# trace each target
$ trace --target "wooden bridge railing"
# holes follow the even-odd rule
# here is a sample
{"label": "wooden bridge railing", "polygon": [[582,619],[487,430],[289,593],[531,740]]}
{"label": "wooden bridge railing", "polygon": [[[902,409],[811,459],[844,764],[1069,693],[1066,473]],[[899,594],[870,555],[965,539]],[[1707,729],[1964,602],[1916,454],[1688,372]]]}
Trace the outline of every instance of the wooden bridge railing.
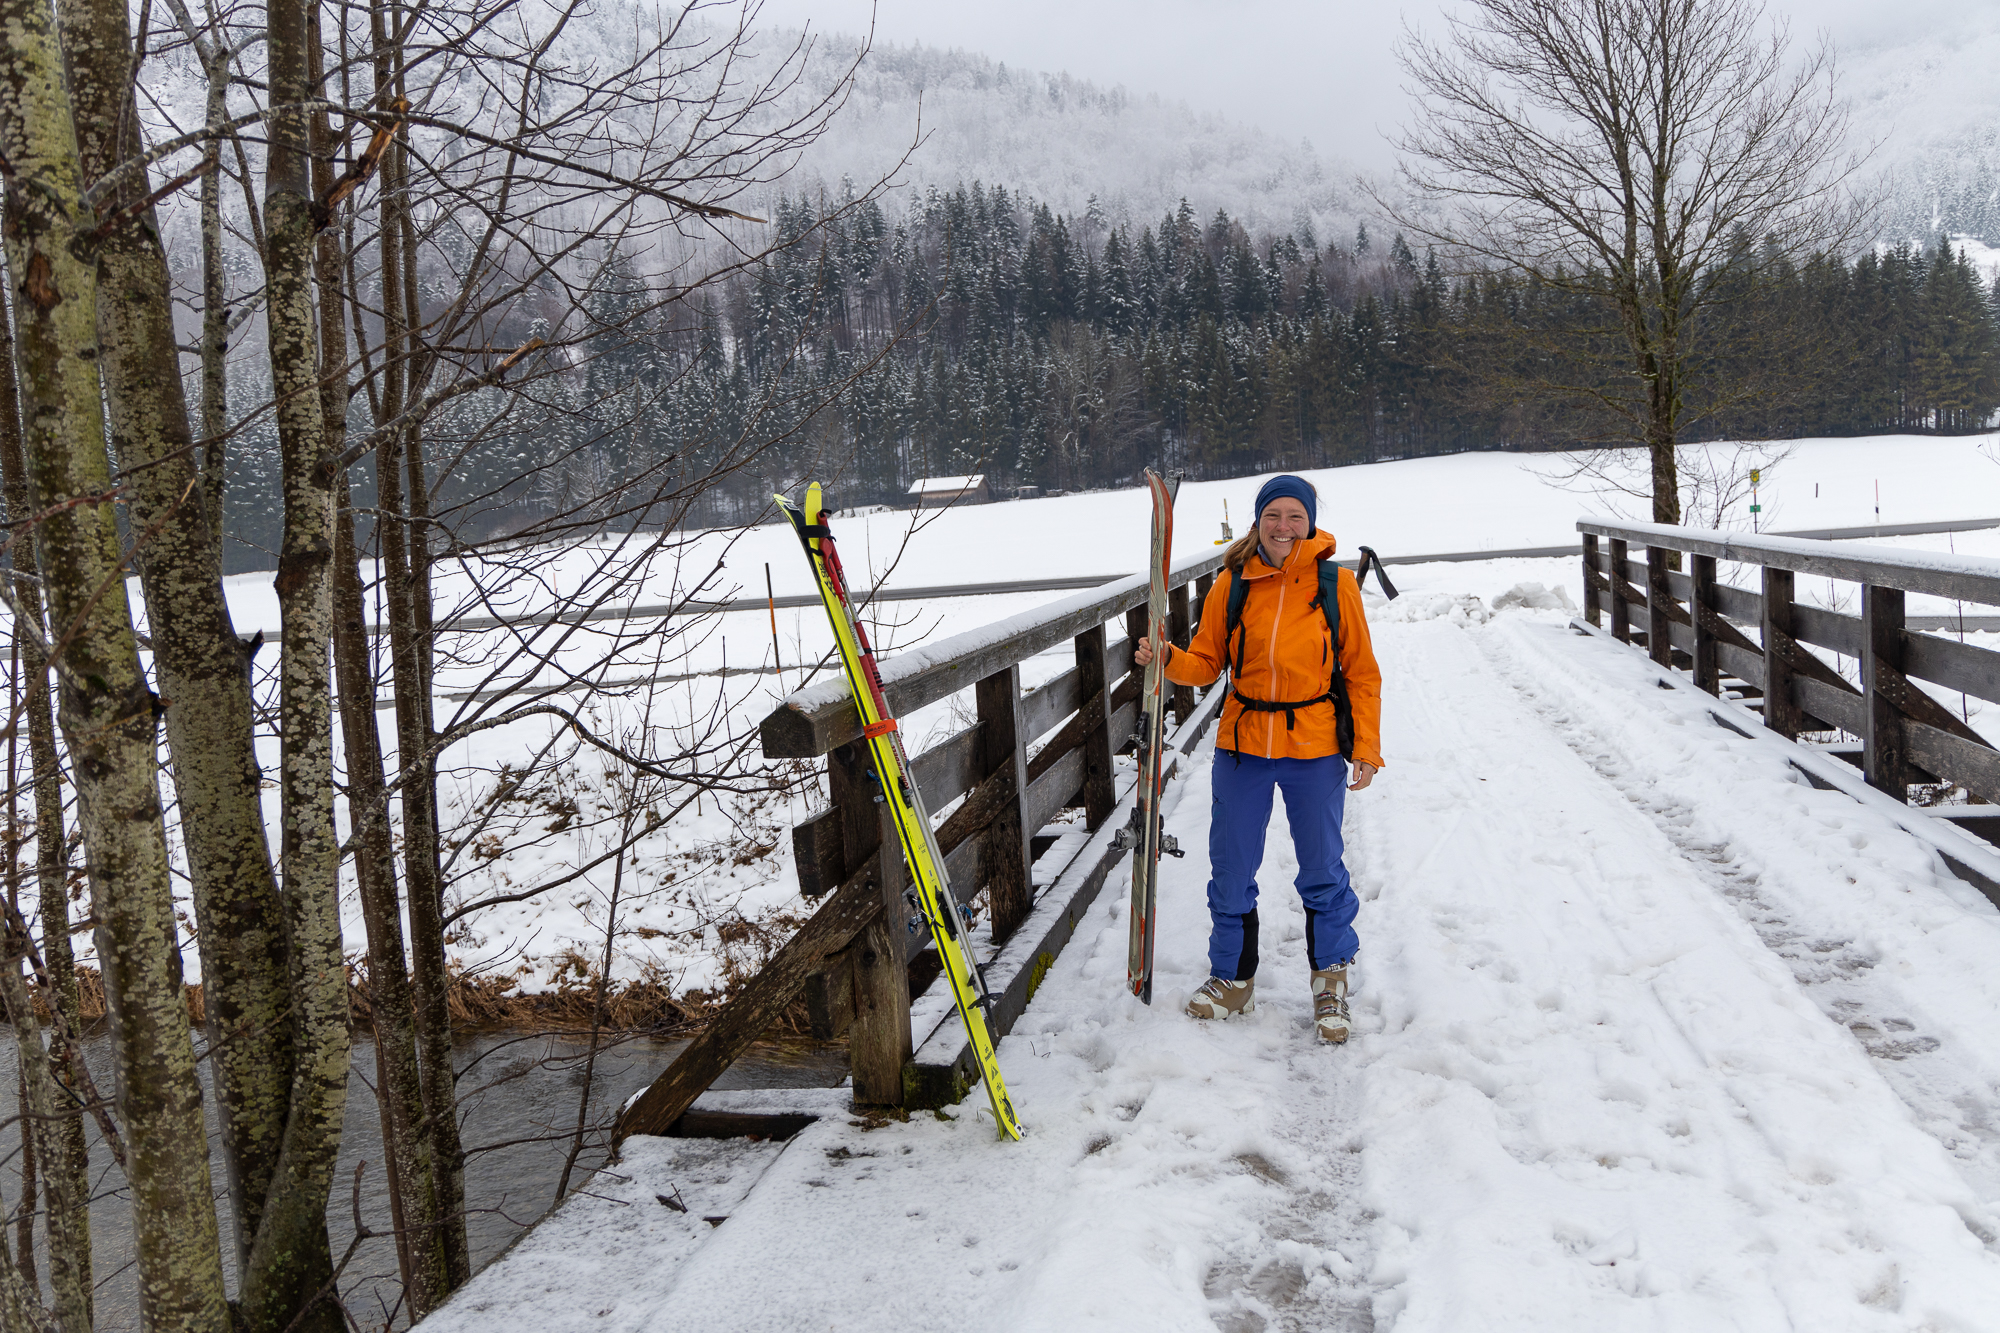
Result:
{"label": "wooden bridge railing", "polygon": [[[900,718],[970,688],[975,712],[972,724],[912,757],[912,769],[930,810],[945,815],[935,829],[953,887],[963,903],[984,894],[975,935],[994,1002],[989,1019],[996,1039],[1009,1030],[1114,866],[1125,861],[1105,826],[1121,808],[1113,761],[1135,733],[1140,677],[1132,669],[1133,642],[1144,634],[1148,581],[1141,575],[1106,584],[1034,611],[881,659],[889,709]],[[667,1133],[723,1071],[803,994],[816,1037],[848,1036],[855,1103],[931,1108],[959,1101],[974,1074],[955,1012],[936,975],[935,953],[906,896],[906,871],[884,806],[875,800],[855,707],[844,680],[836,677],[793,694],[760,725],[767,758],[826,758],[830,804],[794,828],[794,846],[802,892],[818,904],[812,916],[620,1119],[617,1135]],[[1171,635],[1184,646],[1191,630],[1189,592],[1204,598],[1224,555],[1218,548],[1179,561],[1170,580]],[[1170,702],[1181,747],[1189,747],[1218,708],[1222,692],[1175,688]],[[1075,666],[1037,688],[1022,689],[1021,663],[1067,641],[1073,644]],[[1081,808],[1087,837],[1062,839],[1041,832],[1065,808]]]}
{"label": "wooden bridge railing", "polygon": [[[1583,519],[1584,611],[1589,623],[1644,647],[1657,665],[1687,667],[1699,688],[1720,694],[1725,673],[1744,683],[1745,703],[1761,708],[1767,727],[1794,741],[1802,732],[1841,731],[1860,738],[1859,765],[1869,785],[1906,803],[1912,783],[1949,782],[1964,787],[1980,804],[1934,809],[1988,839],[2000,840],[2000,752],[1916,680],[2000,704],[2000,653],[1906,628],[1906,593],[1927,594],[1975,604],[2000,605],[2000,560],[1680,527]],[[1859,616],[1798,601],[1794,581],[1801,574],[1859,586]],[[1719,562],[1761,567],[1761,586],[1753,590],[1718,581]],[[1804,646],[1815,645],[1859,662],[1859,686]],[[1670,551],[1689,555],[1686,571],[1671,569]]]}

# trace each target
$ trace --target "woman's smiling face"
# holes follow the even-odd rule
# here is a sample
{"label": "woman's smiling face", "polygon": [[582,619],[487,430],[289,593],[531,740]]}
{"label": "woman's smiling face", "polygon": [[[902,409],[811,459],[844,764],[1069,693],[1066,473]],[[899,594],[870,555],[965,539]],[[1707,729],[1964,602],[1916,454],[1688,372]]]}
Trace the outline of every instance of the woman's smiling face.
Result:
{"label": "woman's smiling face", "polygon": [[1258,522],[1260,542],[1269,554],[1281,563],[1286,559],[1294,542],[1307,536],[1311,526],[1304,506],[1297,498],[1282,496],[1273,500],[1260,514]]}

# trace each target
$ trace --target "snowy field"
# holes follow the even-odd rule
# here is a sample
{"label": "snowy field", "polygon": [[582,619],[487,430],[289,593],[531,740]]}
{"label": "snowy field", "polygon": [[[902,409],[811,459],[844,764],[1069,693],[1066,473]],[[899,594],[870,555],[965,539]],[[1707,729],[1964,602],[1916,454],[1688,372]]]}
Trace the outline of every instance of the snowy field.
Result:
{"label": "snowy field", "polygon": [[[781,609],[776,674],[767,612],[476,632],[443,636],[438,725],[482,718],[571,669],[623,687],[551,696],[607,731],[664,755],[698,743],[741,750],[740,768],[760,765],[755,726],[832,646],[822,611]],[[517,767],[562,738],[546,718],[478,734],[444,754],[443,814],[451,839],[451,955],[463,967],[514,975],[525,990],[580,980],[579,965],[600,955],[612,886],[609,865],[583,870],[615,844],[618,811],[634,797],[604,760],[583,752],[540,785],[501,794],[503,764]],[[808,783],[789,797],[708,797],[679,811],[638,843],[621,889],[614,977],[661,976],[677,992],[715,987],[756,964],[807,908],[797,893],[788,829],[818,799]],[[1475,454],[1315,471],[1323,521],[1349,557],[1364,543],[1389,557],[1572,544],[1578,515],[1644,517],[1644,503],[1588,484],[1559,485],[1560,456]],[[1142,489],[1006,503],[924,514],[878,512],[835,522],[854,583],[903,588],[1076,576],[1121,577],[1141,564],[1148,509]],[[624,605],[761,596],[766,565],[778,595],[811,593],[810,574],[788,527],[777,525],[697,535],[657,551],[643,538],[515,554],[515,565],[444,565],[437,580],[438,614],[535,616],[561,595]],[[1766,471],[1759,495],[1766,529],[1861,526],[1887,524],[2000,516],[2000,451],[1991,437],[1801,441]],[[1520,583],[1540,583],[1581,600],[1576,560],[1500,560],[1394,566],[1399,603],[1370,602],[1375,616],[1422,616],[1495,599]],[[885,603],[867,614],[884,656],[1041,606],[1064,593],[1016,593]],[[1240,535],[1261,478],[1185,485],[1177,505],[1178,553],[1211,549],[1226,514]],[[269,574],[228,581],[238,632],[278,627]],[[915,748],[966,724],[969,701],[945,700],[905,720]],[[1892,540],[1896,546],[2000,556],[2000,530]],[[1030,688],[1072,665],[1065,645],[1022,665]],[[489,906],[478,905],[572,874],[561,891]],[[1840,606],[1852,591],[1800,582],[1800,597]],[[1730,448],[1688,450],[1691,464],[1728,462]],[[345,922],[352,950],[363,940],[357,902]],[[1911,614],[1949,613],[1952,605],[1912,598]],[[1748,527],[1747,497],[1738,497],[1724,522]],[[393,712],[384,706],[377,716],[393,755]],[[186,949],[188,976],[200,972],[193,948]],[[274,834],[276,790],[267,783]]]}
{"label": "snowy field", "polygon": [[[1661,691],[1639,653],[1568,632],[1560,612],[1473,607],[1520,571],[1437,566],[1375,626],[1384,673],[1386,771],[1348,806],[1349,863],[1363,901],[1353,1041],[1337,1050],[1313,1042],[1300,910],[1283,823],[1276,820],[1261,880],[1267,944],[1256,1016],[1242,1023],[1194,1025],[1177,1008],[1205,973],[1204,859],[1163,862],[1157,1003],[1143,1008],[1124,992],[1124,895],[1107,889],[998,1054],[1031,1136],[1002,1145],[976,1093],[951,1114],[870,1128],[827,1099],[828,1114],[786,1146],[643,1140],[425,1326],[434,1333],[507,1325],[542,1330],[842,1330],[935,1323],[980,1330],[1264,1330],[1992,1330],[2000,1293],[2000,915],[1906,832],[1720,727],[1687,695]],[[1170,789],[1169,827],[1192,849],[1205,841],[1207,755]]]}

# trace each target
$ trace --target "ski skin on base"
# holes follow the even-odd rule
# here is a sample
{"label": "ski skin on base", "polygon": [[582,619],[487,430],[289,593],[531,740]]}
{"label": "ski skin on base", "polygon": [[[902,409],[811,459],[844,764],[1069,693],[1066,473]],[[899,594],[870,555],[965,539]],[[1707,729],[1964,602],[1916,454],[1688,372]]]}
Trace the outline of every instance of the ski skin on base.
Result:
{"label": "ski skin on base", "polygon": [[805,549],[834,630],[845,674],[863,727],[880,792],[892,816],[921,913],[929,925],[1003,1138],[1019,1141],[1024,1132],[1005,1087],[986,1020],[989,1002],[984,980],[970,956],[965,919],[951,891],[929,816],[915,782],[909,776],[909,761],[895,719],[889,714],[872,648],[852,609],[844,576],[826,520],[821,488],[816,482],[808,487],[803,511],[781,495],[774,497],[795,529]]}
{"label": "ski skin on base", "polygon": [[1154,646],[1154,656],[1144,670],[1138,749],[1139,768],[1132,825],[1125,833],[1133,850],[1128,985],[1132,993],[1150,1006],[1152,994],[1158,862],[1163,851],[1180,856],[1179,848],[1164,835],[1160,801],[1164,763],[1165,660],[1168,635],[1168,583],[1171,561],[1173,502],[1179,486],[1147,468],[1145,474],[1152,501],[1151,547],[1149,565],[1148,637]]}

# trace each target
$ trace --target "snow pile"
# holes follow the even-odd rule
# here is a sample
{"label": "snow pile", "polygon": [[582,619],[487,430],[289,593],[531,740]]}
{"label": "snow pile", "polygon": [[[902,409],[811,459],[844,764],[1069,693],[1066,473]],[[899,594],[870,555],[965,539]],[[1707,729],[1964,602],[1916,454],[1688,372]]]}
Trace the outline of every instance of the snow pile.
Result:
{"label": "snow pile", "polygon": [[1469,594],[1430,593],[1408,593],[1380,607],[1371,607],[1368,612],[1370,623],[1404,624],[1430,620],[1443,619],[1459,627],[1485,623],[1492,614],[1479,597]]}
{"label": "snow pile", "polygon": [[1550,610],[1572,613],[1577,609],[1566,591],[1560,584],[1551,589],[1539,582],[1525,581],[1515,585],[1494,599],[1492,605],[1495,611],[1518,607],[1531,609]]}

